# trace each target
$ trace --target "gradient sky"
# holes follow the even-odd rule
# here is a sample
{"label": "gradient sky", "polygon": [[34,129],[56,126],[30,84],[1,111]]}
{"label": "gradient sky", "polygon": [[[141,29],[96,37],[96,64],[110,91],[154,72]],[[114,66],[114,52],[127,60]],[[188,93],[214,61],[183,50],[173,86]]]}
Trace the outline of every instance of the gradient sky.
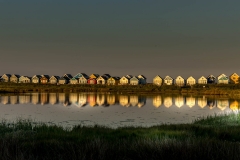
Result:
{"label": "gradient sky", "polygon": [[163,77],[169,75],[174,78],[179,75],[185,78],[191,75],[197,78],[203,75],[206,76],[210,74],[218,75],[222,73],[229,75],[234,72],[240,74],[240,0],[234,0],[229,1],[223,0],[203,0],[199,1],[187,0],[94,0],[87,1],[75,0],[0,0],[0,74],[8,73],[32,76],[36,74],[62,75],[65,73],[75,74],[79,72],[84,72],[88,74],[95,73],[101,74],[108,73],[114,76],[122,76],[128,74],[136,75],[141,74],[146,75],[150,82],[154,76],[158,74]]}

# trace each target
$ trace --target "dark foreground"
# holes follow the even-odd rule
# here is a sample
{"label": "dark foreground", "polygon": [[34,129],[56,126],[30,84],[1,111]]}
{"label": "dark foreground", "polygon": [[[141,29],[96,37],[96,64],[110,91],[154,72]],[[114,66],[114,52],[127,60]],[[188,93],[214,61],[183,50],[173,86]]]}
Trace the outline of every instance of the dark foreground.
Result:
{"label": "dark foreground", "polygon": [[71,129],[65,129],[59,126],[38,123],[28,120],[19,120],[14,123],[3,121],[0,125],[0,149],[1,159],[84,159],[179,159],[212,159],[240,159],[240,114],[236,115],[232,114],[227,116],[210,117],[205,119],[198,120],[191,124],[171,125],[161,125],[148,128],[135,127],[130,127],[114,129],[98,126],[88,127],[76,126]]}

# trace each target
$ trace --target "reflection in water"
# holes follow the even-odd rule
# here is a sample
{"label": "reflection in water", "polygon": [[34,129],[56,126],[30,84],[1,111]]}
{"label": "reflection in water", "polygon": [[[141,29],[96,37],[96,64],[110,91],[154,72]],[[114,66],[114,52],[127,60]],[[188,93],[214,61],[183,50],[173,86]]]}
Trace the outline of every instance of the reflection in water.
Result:
{"label": "reflection in water", "polygon": [[130,106],[129,100],[129,96],[125,95],[119,95],[119,102],[121,106],[128,107]]}
{"label": "reflection in water", "polygon": [[26,95],[19,95],[19,103],[21,104],[25,104],[30,103],[30,96]]}
{"label": "reflection in water", "polygon": [[233,110],[238,110],[239,108],[239,102],[235,100],[231,101],[230,102],[230,109]]}
{"label": "reflection in water", "polygon": [[179,108],[181,108],[184,104],[184,97],[182,96],[179,96],[175,97],[175,105]]}
{"label": "reflection in water", "polygon": [[200,97],[196,100],[198,100],[198,106],[202,108],[206,107],[207,105],[207,100],[204,95],[201,99]]}
{"label": "reflection in water", "polygon": [[96,95],[94,94],[89,94],[88,97],[88,102],[91,107],[93,107],[97,105],[96,102]]}
{"label": "reflection in water", "polygon": [[1,103],[5,105],[10,103],[9,100],[10,102],[9,97],[10,96],[2,96],[0,97],[1,99]]}
{"label": "reflection in water", "polygon": [[139,101],[138,99],[139,102],[137,106],[140,108],[144,106],[146,103],[146,97],[142,96],[139,96]]}
{"label": "reflection in water", "polygon": [[162,97],[158,95],[159,96],[154,96],[153,99],[153,106],[155,106],[157,108],[161,106],[162,104]]}
{"label": "reflection in water", "polygon": [[97,100],[97,105],[100,106],[107,106],[107,102],[106,97],[104,94],[99,94],[98,96],[97,94],[97,98],[96,102]]}
{"label": "reflection in water", "polygon": [[38,104],[40,101],[39,93],[33,93],[31,94],[32,98],[31,96],[32,101],[30,101],[34,104]]}
{"label": "reflection in water", "polygon": [[223,111],[224,110],[229,106],[229,103],[227,99],[218,99],[217,102],[217,108],[218,108]]}
{"label": "reflection in water", "polygon": [[13,104],[17,104],[18,102],[18,96],[10,96],[10,103]]}
{"label": "reflection in water", "polygon": [[215,100],[213,99],[208,99],[207,102],[208,107],[211,109],[215,108]]}
{"label": "reflection in water", "polygon": [[137,106],[138,102],[138,96],[136,95],[131,95],[130,98],[130,105],[133,106]]}
{"label": "reflection in water", "polygon": [[78,102],[78,93],[70,93],[69,95],[69,99],[70,103],[75,104]]}
{"label": "reflection in water", "polygon": [[186,105],[190,107],[191,109],[194,105],[195,107],[195,97],[186,97]]}
{"label": "reflection in water", "polygon": [[64,93],[59,93],[58,95],[59,101],[60,103],[64,103],[66,98],[66,94]]}
{"label": "reflection in water", "polygon": [[[8,104],[29,104],[27,103],[46,105],[44,104],[49,104],[53,105],[57,104],[61,104],[64,106],[68,106],[73,105],[79,107],[83,107],[87,105],[94,107],[95,106],[109,106],[118,104],[124,107],[138,107],[140,108],[146,105],[147,100],[147,96],[135,95],[126,95],[106,94],[84,93],[71,93],[67,94],[63,93],[33,93],[29,94],[14,95],[8,96],[6,95],[0,96],[0,102],[5,105]],[[166,96],[156,95],[152,97],[152,105],[157,108],[163,105],[168,108],[174,105],[179,108],[184,107],[182,106],[186,105],[191,108],[195,106],[200,106],[198,107],[203,108],[207,106],[211,109],[216,107],[220,110],[224,110],[229,107],[231,110],[239,110],[239,100],[231,100],[220,98],[215,98],[217,99],[212,98],[204,97],[206,96],[196,98],[192,96],[187,96],[187,97],[180,95],[172,97],[173,96]],[[174,102],[173,100],[174,97]]]}
{"label": "reflection in water", "polygon": [[116,100],[115,98],[116,96],[112,94],[108,94],[110,95],[107,95],[107,103],[110,105],[114,105]]}
{"label": "reflection in water", "polygon": [[164,106],[168,108],[172,106],[173,102],[172,97],[168,96],[170,97],[164,97]]}
{"label": "reflection in water", "polygon": [[77,106],[79,107],[83,107],[87,105],[87,94],[85,93],[79,93],[79,100]]}
{"label": "reflection in water", "polygon": [[58,103],[57,94],[58,93],[49,93],[49,103],[53,105]]}
{"label": "reflection in water", "polygon": [[48,98],[48,93],[42,93],[40,94],[41,100],[41,105],[44,105],[49,103]]}

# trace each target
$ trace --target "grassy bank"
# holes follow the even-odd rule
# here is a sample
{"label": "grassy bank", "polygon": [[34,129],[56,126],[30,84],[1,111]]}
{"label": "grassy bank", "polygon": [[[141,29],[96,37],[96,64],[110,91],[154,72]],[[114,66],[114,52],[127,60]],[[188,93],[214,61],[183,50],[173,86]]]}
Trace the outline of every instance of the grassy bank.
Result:
{"label": "grassy bank", "polygon": [[137,127],[129,127],[113,129],[99,126],[85,127],[81,125],[68,129],[53,125],[49,125],[42,123],[37,123],[27,120],[19,120],[14,123],[3,121],[0,125],[0,147],[1,159],[212,159],[239,159],[240,143],[240,114],[234,115],[235,114],[218,116],[198,120],[190,124],[168,125],[160,125],[147,128]]}
{"label": "grassy bank", "polygon": [[222,84],[220,85],[218,84],[198,85],[182,87],[174,86],[165,86],[167,85],[160,86],[152,85],[152,84],[132,86],[133,85],[118,85],[114,86],[104,85],[69,85],[71,84],[64,85],[42,84],[26,84],[6,83],[2,83],[4,82],[0,83],[0,92],[3,93],[18,93],[41,92],[95,92],[104,92],[127,93],[151,94],[167,93],[176,94],[182,93],[183,94],[193,94],[216,95],[221,95],[240,96],[240,85],[232,84]]}

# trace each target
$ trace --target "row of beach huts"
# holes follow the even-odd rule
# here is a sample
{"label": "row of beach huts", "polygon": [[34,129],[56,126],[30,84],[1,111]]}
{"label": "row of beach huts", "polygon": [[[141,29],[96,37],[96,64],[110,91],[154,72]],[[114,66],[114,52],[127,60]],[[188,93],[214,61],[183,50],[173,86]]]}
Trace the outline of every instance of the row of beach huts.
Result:
{"label": "row of beach huts", "polygon": [[[136,85],[143,84],[141,85],[147,84],[147,78],[143,75],[134,76],[130,75],[122,76],[121,78],[116,76],[111,76],[108,74],[99,75],[97,74],[91,74],[89,77],[87,74],[83,73],[79,73],[74,76],[70,74],[65,74],[62,76],[36,75],[32,77],[26,76],[22,76],[15,74],[5,74],[1,76],[0,80],[1,82],[24,83],[30,83],[53,84],[96,84],[119,85]],[[206,77],[202,76],[199,79],[195,79],[195,78],[191,76],[186,79],[180,76],[176,77],[175,79],[169,76],[167,76],[164,78],[158,75],[154,77],[152,83],[159,86],[164,85],[175,85],[180,86],[200,84],[237,84],[239,81],[239,75],[236,73],[231,74],[233,75],[227,76],[224,74],[222,74],[216,77],[212,75],[210,75]]]}

